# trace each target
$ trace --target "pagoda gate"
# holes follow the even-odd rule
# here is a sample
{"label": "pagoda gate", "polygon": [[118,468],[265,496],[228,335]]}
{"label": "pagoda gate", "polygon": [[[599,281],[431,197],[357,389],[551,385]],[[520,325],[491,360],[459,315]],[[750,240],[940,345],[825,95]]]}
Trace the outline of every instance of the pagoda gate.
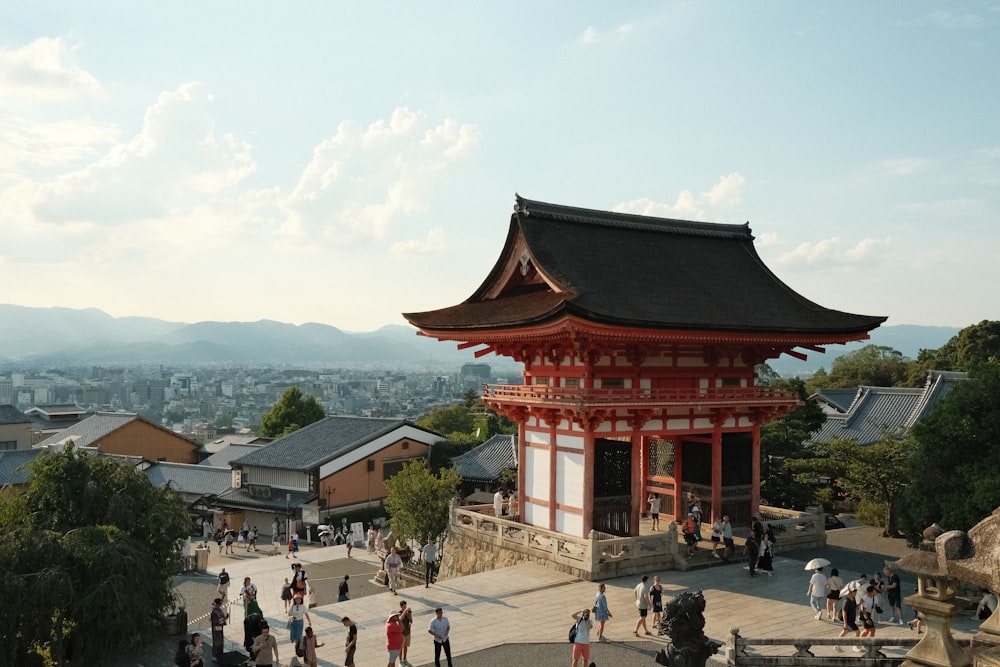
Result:
{"label": "pagoda gate", "polygon": [[756,385],[755,366],[785,353],[804,359],[806,351],[822,352],[824,345],[862,340],[886,318],[829,310],[809,301],[780,281],[758,257],[749,226],[673,220],[568,207],[517,198],[504,250],[486,280],[466,302],[448,308],[404,315],[423,335],[460,343],[459,348],[479,347],[477,357],[494,352],[524,364],[523,385],[487,385],[483,403],[519,424],[518,513],[523,523],[578,537],[588,537],[593,530],[621,536],[637,535],[650,492],[661,496],[661,513],[666,519],[685,516],[689,491],[700,497],[703,521],[728,514],[735,525],[746,524],[759,505],[760,425],[798,406],[797,396]]}

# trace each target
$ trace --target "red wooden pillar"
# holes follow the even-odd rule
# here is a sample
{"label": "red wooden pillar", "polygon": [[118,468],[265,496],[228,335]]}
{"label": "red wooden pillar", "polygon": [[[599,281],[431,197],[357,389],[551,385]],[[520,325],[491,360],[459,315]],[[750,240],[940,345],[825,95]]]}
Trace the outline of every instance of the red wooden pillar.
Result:
{"label": "red wooden pillar", "polygon": [[545,417],[549,425],[549,477],[548,484],[549,488],[548,501],[548,529],[552,531],[556,531],[557,493],[557,432],[556,434],[558,414],[555,410],[549,410]]}
{"label": "red wooden pillar", "polygon": [[760,423],[755,421],[752,433],[752,472],[751,476],[752,482],[751,516],[759,511],[760,499],[760,465],[761,461],[760,442]]}
{"label": "red wooden pillar", "polygon": [[711,454],[712,467],[711,474],[711,495],[712,513],[711,517],[706,517],[711,521],[722,518],[722,436],[721,425],[717,424],[713,429],[712,435]]}
{"label": "red wooden pillar", "polygon": [[525,423],[526,419],[520,419],[518,425],[518,446],[517,477],[518,481],[517,494],[518,506],[516,512],[522,523],[527,523],[525,520],[525,509],[526,503],[525,499],[526,481],[526,455],[527,449],[525,440]]}
{"label": "red wooden pillar", "polygon": [[683,472],[682,468],[683,448],[681,441],[678,439],[674,441],[674,520],[686,518],[687,508],[682,486]]}
{"label": "red wooden pillar", "polygon": [[595,454],[595,438],[592,430],[586,429],[583,440],[584,453],[583,478],[583,510],[582,525],[584,538],[589,538],[593,525]]}
{"label": "red wooden pillar", "polygon": [[640,535],[639,528],[640,514],[645,502],[644,492],[645,488],[645,439],[634,429],[630,437],[631,443],[631,493],[632,499],[630,513],[630,536],[636,536]]}

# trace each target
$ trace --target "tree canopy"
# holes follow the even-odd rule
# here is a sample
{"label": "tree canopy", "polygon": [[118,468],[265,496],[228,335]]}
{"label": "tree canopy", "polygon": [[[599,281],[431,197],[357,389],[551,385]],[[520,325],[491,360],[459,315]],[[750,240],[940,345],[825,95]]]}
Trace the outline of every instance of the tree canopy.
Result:
{"label": "tree canopy", "polygon": [[797,378],[789,380],[771,379],[771,385],[777,388],[795,392],[803,403],[796,409],[763,425],[761,429],[761,496],[767,503],[775,506],[802,509],[815,501],[815,484],[796,477],[791,469],[785,465],[786,460],[801,458],[808,455],[805,449],[805,445],[810,435],[822,426],[826,418],[821,407],[813,401],[808,401],[804,382]]}
{"label": "tree canopy", "polygon": [[947,530],[968,530],[995,510],[1000,500],[1000,363],[989,363],[974,369],[969,380],[955,383],[948,395],[938,401],[929,414],[911,428],[916,450],[909,462],[908,473],[911,484],[904,494],[902,524],[911,542],[917,540],[924,529],[936,521]]}
{"label": "tree canopy", "polygon": [[23,494],[9,490],[0,497],[0,595],[6,612],[1,616],[0,664],[39,665],[102,664],[109,658],[144,643],[157,631],[160,613],[171,608],[175,601],[172,579],[182,540],[190,533],[190,519],[179,497],[167,487],[154,488],[145,475],[127,462],[73,450],[69,444],[62,452],[45,451],[30,465],[31,478]]}
{"label": "tree canopy", "polygon": [[868,345],[860,349],[841,356],[834,360],[829,374],[825,374],[823,387],[837,387],[876,386],[882,387],[901,386],[906,383],[909,360],[900,352],[888,346]]}
{"label": "tree canopy", "polygon": [[304,397],[301,391],[296,385],[287,389],[281,398],[262,418],[259,434],[263,437],[278,438],[289,434],[301,428],[324,418],[326,413],[313,396]]}
{"label": "tree canopy", "polygon": [[388,495],[384,505],[390,516],[389,523],[393,533],[402,540],[417,540],[422,542],[429,537],[438,538],[447,528],[449,517],[449,504],[456,495],[461,479],[454,469],[443,469],[436,475],[431,472],[425,460],[419,459],[406,464],[400,473],[386,480]]}

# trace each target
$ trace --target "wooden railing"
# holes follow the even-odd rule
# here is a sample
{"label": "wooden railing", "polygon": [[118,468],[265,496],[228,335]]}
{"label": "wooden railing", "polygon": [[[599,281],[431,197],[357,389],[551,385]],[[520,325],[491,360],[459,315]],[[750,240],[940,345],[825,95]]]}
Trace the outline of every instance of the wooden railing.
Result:
{"label": "wooden railing", "polygon": [[684,388],[614,388],[584,389],[576,387],[552,387],[545,385],[509,385],[487,384],[485,388],[484,401],[496,400],[508,403],[585,405],[593,407],[611,407],[630,404],[638,404],[649,407],[687,406],[694,403],[710,406],[770,406],[778,403],[797,404],[799,398],[793,393],[769,387],[731,387],[696,389]]}
{"label": "wooden railing", "polygon": [[[738,628],[732,628],[726,646],[726,662],[732,667],[774,667],[791,666],[802,667],[844,664],[878,667],[896,667],[906,659],[906,653],[919,642],[920,638],[893,638],[889,637],[851,638],[748,638],[740,637]],[[967,647],[970,641],[961,639],[958,644]],[[855,651],[853,647],[862,647],[862,652]]]}

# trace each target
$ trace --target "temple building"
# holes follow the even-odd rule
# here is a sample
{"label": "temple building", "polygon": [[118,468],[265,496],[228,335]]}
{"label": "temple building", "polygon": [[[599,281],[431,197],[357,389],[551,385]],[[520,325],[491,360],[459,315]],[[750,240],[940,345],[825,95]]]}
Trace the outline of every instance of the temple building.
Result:
{"label": "temple building", "polygon": [[583,538],[593,531],[623,536],[636,535],[650,493],[658,494],[665,519],[685,516],[689,492],[699,496],[703,520],[728,514],[736,525],[746,524],[759,505],[760,425],[798,406],[797,396],[756,385],[755,366],[786,353],[801,358],[808,352],[822,352],[825,345],[864,340],[886,317],[853,314],[824,308],[793,291],[768,269],[756,252],[749,225],[713,224],[598,211],[517,198],[506,243],[495,265],[481,286],[463,303],[438,310],[403,315],[424,335],[476,349],[477,356],[496,353],[524,364],[523,385],[486,385],[484,404],[518,423],[518,513],[525,524]]}

